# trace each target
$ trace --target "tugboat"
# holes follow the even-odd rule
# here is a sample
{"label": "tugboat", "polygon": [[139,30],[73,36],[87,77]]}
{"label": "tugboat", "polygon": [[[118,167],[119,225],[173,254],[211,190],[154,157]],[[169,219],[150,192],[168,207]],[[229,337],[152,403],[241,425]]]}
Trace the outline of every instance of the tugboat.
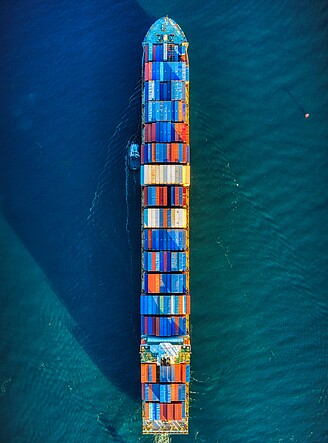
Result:
{"label": "tugboat", "polygon": [[129,169],[134,171],[139,170],[141,161],[140,156],[139,149],[139,145],[136,138],[134,136],[129,139],[127,146],[127,151],[128,149],[127,155],[128,165]]}

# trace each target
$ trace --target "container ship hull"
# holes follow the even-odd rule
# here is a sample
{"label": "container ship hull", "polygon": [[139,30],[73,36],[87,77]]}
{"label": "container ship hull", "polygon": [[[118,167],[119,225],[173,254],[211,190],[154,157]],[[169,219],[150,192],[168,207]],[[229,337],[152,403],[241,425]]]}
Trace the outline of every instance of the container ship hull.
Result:
{"label": "container ship hull", "polygon": [[141,227],[142,261],[141,266],[142,284],[140,301],[141,315],[141,342],[140,346],[141,364],[142,417],[144,434],[188,434],[190,363],[190,340],[189,325],[190,303],[189,280],[189,197],[190,175],[189,108],[189,78],[188,43],[182,30],[171,18],[163,17],[155,22],[148,31],[143,42],[142,83],[142,101],[141,162],[140,175],[141,179],[142,211]]}

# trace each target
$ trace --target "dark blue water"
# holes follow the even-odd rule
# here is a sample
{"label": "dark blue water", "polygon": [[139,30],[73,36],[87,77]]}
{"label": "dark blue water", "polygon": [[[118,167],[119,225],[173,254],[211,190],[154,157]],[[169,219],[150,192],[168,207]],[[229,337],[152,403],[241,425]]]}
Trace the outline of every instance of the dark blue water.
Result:
{"label": "dark blue water", "polygon": [[0,411],[0,442],[119,442],[152,441],[151,437],[142,437],[138,357],[139,325],[138,309],[140,244],[139,235],[140,218],[138,177],[127,172],[125,161],[126,140],[138,129],[140,102],[139,86],[142,38],[155,18],[168,14],[180,24],[190,41],[192,155],[191,245],[192,333],[193,347],[190,437],[175,437],[174,441],[225,442],[328,442],[328,306],[327,291],[328,257],[327,189],[328,181],[328,101],[327,80],[328,4],[324,1],[279,1],[165,2],[165,6],[149,1],[104,2],[96,1],[27,1],[1,3],[1,216]]}

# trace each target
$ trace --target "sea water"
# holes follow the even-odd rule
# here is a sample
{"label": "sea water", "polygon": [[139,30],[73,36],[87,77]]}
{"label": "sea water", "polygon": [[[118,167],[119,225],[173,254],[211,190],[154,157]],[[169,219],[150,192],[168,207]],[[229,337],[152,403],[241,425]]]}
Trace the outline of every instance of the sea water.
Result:
{"label": "sea water", "polygon": [[328,366],[327,277],[328,263],[327,184],[328,106],[327,71],[328,7],[326,1],[179,1],[33,1],[3,2],[1,18],[1,290],[0,440],[5,443],[84,442],[119,442],[152,441],[153,437],[141,436],[141,414],[139,372],[140,213],[138,176],[125,167],[126,142],[137,131],[140,121],[140,91],[141,43],[149,26],[159,17],[167,14],[179,23],[190,42],[192,187],[191,212],[192,372],[189,437],[173,437],[173,441],[224,442],[328,442]]}

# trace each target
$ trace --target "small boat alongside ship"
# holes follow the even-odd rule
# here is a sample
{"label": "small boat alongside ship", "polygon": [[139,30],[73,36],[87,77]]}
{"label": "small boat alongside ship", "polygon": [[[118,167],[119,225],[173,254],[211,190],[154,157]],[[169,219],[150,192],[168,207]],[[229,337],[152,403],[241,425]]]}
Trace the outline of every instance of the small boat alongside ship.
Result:
{"label": "small boat alongside ship", "polygon": [[140,153],[140,148],[138,143],[136,137],[131,137],[128,142],[127,149],[127,160],[129,169],[134,171],[139,170],[141,162]]}

